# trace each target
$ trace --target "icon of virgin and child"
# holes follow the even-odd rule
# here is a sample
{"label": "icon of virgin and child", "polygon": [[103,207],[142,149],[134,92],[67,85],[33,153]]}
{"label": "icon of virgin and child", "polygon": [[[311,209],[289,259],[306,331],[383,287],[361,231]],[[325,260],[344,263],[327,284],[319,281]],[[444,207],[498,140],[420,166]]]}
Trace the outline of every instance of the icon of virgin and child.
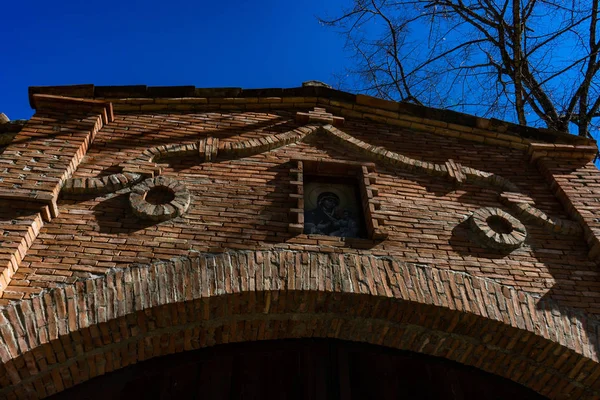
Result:
{"label": "icon of virgin and child", "polygon": [[361,232],[361,227],[359,223],[356,201],[352,202],[355,197],[350,189],[352,196],[348,196],[348,188],[343,188],[347,185],[331,185],[328,189],[320,185],[309,192],[309,200],[304,214],[305,224],[304,232],[308,234],[317,234],[340,237],[351,238],[355,238],[362,237]]}

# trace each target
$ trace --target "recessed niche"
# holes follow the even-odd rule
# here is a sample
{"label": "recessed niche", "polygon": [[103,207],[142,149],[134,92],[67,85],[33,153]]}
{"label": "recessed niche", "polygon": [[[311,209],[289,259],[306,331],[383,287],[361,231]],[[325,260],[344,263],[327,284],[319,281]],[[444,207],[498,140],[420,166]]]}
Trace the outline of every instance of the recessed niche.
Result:
{"label": "recessed niche", "polygon": [[304,182],[304,234],[316,234],[348,238],[367,238],[367,235],[361,201],[359,194],[357,179],[325,178],[317,176],[306,176]]}
{"label": "recessed niche", "polygon": [[305,159],[292,161],[295,167],[291,169],[291,185],[296,188],[290,196],[296,200],[296,206],[290,210],[291,218],[288,231],[299,234],[329,236],[352,239],[372,239],[379,240],[384,239],[388,236],[381,228],[381,221],[377,219],[377,190],[371,186],[372,173],[374,169],[374,164],[348,161],[327,161]]}

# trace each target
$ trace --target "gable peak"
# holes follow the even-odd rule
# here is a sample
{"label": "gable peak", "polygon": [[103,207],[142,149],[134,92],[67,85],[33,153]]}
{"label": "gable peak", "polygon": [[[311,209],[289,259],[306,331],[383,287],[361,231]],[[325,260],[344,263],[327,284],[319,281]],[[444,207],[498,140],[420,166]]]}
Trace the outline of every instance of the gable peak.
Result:
{"label": "gable peak", "polygon": [[330,113],[324,108],[314,107],[313,111],[305,112],[300,112],[296,113],[296,121],[301,124],[316,123],[328,124],[332,125],[336,127],[340,127],[344,125],[345,119],[342,117],[337,117]]}

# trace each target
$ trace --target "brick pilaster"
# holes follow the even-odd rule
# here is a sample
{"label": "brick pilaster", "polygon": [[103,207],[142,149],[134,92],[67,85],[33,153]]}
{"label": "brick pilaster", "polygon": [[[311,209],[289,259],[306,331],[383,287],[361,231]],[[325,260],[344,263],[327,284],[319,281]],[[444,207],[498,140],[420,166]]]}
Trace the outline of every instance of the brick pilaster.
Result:
{"label": "brick pilaster", "polygon": [[58,215],[57,199],[64,181],[72,175],[86,153],[97,132],[113,118],[110,104],[99,101],[82,100],[50,95],[34,95],[34,106],[37,112],[25,125],[0,156],[0,200],[2,207],[0,218],[0,229],[4,235],[0,248],[0,296],[6,287],[37,236],[43,224],[43,220],[49,221]]}

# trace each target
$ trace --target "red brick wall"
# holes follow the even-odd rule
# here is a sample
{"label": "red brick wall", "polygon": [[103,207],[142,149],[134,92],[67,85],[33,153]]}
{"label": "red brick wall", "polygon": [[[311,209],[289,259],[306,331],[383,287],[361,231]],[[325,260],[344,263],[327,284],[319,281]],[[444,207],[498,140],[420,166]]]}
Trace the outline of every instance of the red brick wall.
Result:
{"label": "red brick wall", "polygon": [[370,256],[283,251],[250,252],[199,256],[112,271],[98,278],[56,288],[43,294],[5,307],[0,317],[0,399],[36,399],[58,392],[99,375],[155,357],[211,346],[238,342],[292,338],[333,338],[374,344],[446,358],[510,379],[553,399],[597,399],[600,391],[596,330],[599,326],[590,320],[572,318],[567,309],[539,310],[535,297],[510,287],[460,273]]}
{"label": "red brick wall", "polygon": [[[354,240],[290,233],[291,211],[296,205],[292,159],[374,162],[365,150],[360,155],[333,141],[331,132],[319,131],[300,142],[251,156],[208,162],[201,156],[181,157],[162,163],[162,176],[183,182],[191,194],[191,204],[183,216],[159,223],[137,218],[129,206],[129,188],[102,195],[63,193],[57,204],[60,215],[50,212],[62,183],[74,171],[73,178],[105,176],[121,172],[124,162],[140,157],[145,150],[167,144],[192,144],[211,136],[222,145],[267,137],[297,129],[296,111],[309,111],[318,98],[192,99],[189,103],[158,99],[124,100],[114,121],[110,106],[98,101],[59,100],[45,96],[35,101],[51,104],[33,118],[0,158],[9,165],[2,172],[0,226],[4,238],[0,254],[13,278],[2,293],[0,323],[0,393],[25,398],[57,392],[77,382],[147,358],[192,348],[236,341],[317,335],[377,343],[446,357],[511,378],[555,399],[567,394],[592,398],[600,392],[600,371],[598,367],[598,271],[594,246],[598,239],[595,198],[600,180],[593,166],[572,165],[563,161],[530,163],[525,138],[410,117],[396,119],[398,104],[385,104],[368,117],[381,122],[365,121],[371,100],[359,96],[360,106],[320,99],[331,111],[347,118],[340,130],[368,144],[415,159],[442,165],[452,158],[453,175],[463,166],[492,173],[509,180],[543,212],[555,218],[575,218],[586,235],[567,235],[526,222],[528,237],[523,247],[508,253],[484,249],[472,239],[466,217],[482,207],[501,207],[497,189],[466,183],[460,186],[443,178],[420,173],[418,168],[379,163],[369,179],[377,198],[376,216],[388,237],[382,240]],[[556,158],[570,155],[568,142],[556,148],[544,144],[537,148],[535,158],[554,150]],[[22,155],[29,150],[39,153],[34,165]],[[228,111],[246,103],[259,111]],[[148,264],[183,256],[175,263]],[[180,106],[189,111],[167,112]],[[222,324],[232,316],[238,322]],[[161,271],[144,278],[147,271]],[[352,318],[358,309],[362,319]],[[60,161],[51,168],[50,159]]]}
{"label": "red brick wall", "polygon": [[[0,276],[0,290],[6,289],[8,284],[20,265],[43,225],[42,217],[39,212],[33,210],[17,209],[12,202],[4,200],[0,200]],[[26,293],[36,289],[24,288],[21,293],[15,293],[13,298],[20,299]],[[11,299],[11,294],[6,292],[5,299]]]}
{"label": "red brick wall", "polygon": [[63,182],[76,168],[79,162],[87,150],[96,133],[103,125],[102,116],[96,112],[78,111],[69,111],[67,115],[62,111],[37,112],[16,136],[2,154],[2,168],[0,172],[0,193],[12,192],[17,194],[21,193],[32,198],[41,197],[41,200],[46,200],[59,193]]}
{"label": "red brick wall", "polygon": [[[130,211],[126,191],[94,198],[76,197],[60,201],[61,215],[43,228],[5,294],[5,298],[28,294],[56,284],[107,272],[110,268],[203,252],[274,248],[393,256],[398,259],[469,273],[550,298],[561,304],[595,314],[600,313],[595,297],[600,283],[595,263],[588,258],[588,246],[582,238],[556,234],[526,223],[529,236],[525,246],[507,255],[489,252],[471,241],[463,222],[470,212],[485,206],[501,207],[495,191],[471,185],[456,187],[442,179],[379,166],[376,173],[384,225],[389,234],[388,240],[363,243],[357,248],[348,247],[338,238],[315,238],[287,233],[288,210],[294,205],[287,195],[291,192],[288,159],[306,157],[342,160],[360,160],[362,156],[344,150],[324,136],[316,135],[301,143],[243,159],[200,164],[199,158],[191,157],[163,165],[163,175],[183,181],[192,194],[192,204],[184,217],[158,224],[138,220]],[[145,149],[163,144],[183,142],[192,143],[209,135],[226,142],[285,132],[298,126],[294,121],[294,112],[174,113],[158,113],[118,115],[114,122],[102,128],[74,177],[95,176],[117,172],[119,164],[138,155]],[[463,165],[498,174],[510,180],[535,201],[537,207],[552,216],[567,217],[565,210],[535,166],[530,164],[523,152],[369,122],[347,120],[342,130],[364,141],[416,159],[442,163],[451,158]]]}

